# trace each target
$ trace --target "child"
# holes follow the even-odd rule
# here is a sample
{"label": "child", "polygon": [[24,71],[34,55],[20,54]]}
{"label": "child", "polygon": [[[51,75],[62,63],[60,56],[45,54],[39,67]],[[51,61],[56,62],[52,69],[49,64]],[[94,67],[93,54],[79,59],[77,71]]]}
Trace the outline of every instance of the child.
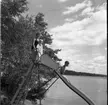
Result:
{"label": "child", "polygon": [[38,54],[37,47],[39,43],[40,42],[36,39],[35,38],[31,47],[32,54],[32,58],[33,62],[38,59]]}
{"label": "child", "polygon": [[65,69],[69,64],[68,60],[67,62],[66,60],[65,63],[61,68],[60,70],[60,74],[62,74],[63,75],[65,71]]}

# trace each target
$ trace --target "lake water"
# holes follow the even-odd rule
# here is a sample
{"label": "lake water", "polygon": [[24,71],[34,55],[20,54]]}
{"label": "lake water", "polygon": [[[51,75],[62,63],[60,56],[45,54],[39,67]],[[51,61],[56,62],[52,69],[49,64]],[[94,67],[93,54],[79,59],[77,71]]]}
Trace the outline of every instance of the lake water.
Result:
{"label": "lake water", "polygon": [[[80,76],[67,76],[67,77],[74,86],[76,87],[88,96],[95,104],[96,105],[107,105],[107,78],[99,77],[94,77],[84,76],[86,77]],[[86,102],[75,93],[72,91],[59,79],[50,89],[47,93],[46,99],[42,101],[42,103],[44,105],[89,105]]]}
{"label": "lake water", "polygon": [[[88,96],[95,104],[96,105],[107,105],[107,78],[100,77],[96,77],[82,76],[67,76],[67,77],[74,86],[76,87]],[[89,105],[86,102],[75,93],[72,91],[59,79],[49,90],[47,93],[46,98],[42,101],[42,105]],[[29,105],[31,104],[27,104],[25,105]]]}

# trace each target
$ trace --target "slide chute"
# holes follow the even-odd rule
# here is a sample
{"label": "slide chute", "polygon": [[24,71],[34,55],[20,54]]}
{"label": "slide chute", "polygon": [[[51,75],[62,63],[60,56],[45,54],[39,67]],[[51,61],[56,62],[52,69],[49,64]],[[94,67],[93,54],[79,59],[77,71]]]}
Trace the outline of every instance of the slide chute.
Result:
{"label": "slide chute", "polygon": [[[88,97],[74,86],[68,81],[70,80],[68,80],[63,76],[59,73],[58,74],[57,70],[59,67],[59,65],[52,59],[47,55],[45,54],[43,54],[40,59],[41,63],[49,67],[54,70],[54,71],[58,76],[65,84],[67,87],[68,87],[77,94],[83,99],[90,105],[95,105]],[[58,79],[59,78],[55,79],[58,80]],[[54,83],[55,83],[55,82],[54,81]]]}

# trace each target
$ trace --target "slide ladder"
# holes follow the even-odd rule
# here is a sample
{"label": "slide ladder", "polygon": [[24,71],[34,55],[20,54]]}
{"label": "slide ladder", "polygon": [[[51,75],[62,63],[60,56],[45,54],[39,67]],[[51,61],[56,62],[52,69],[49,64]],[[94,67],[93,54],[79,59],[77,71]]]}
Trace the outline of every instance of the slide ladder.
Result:
{"label": "slide ladder", "polygon": [[11,105],[18,105],[20,101],[23,94],[24,90],[27,85],[26,79],[27,81],[28,79],[28,78],[34,66],[34,64],[31,65],[31,66],[24,77],[16,92],[11,101]]}

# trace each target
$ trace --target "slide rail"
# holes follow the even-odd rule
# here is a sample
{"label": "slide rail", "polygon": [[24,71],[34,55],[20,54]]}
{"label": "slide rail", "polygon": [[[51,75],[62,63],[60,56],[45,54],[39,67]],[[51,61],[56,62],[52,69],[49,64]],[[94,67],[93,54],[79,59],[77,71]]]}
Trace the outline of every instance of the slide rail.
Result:
{"label": "slide rail", "polygon": [[74,86],[69,82],[68,81],[67,79],[55,70],[54,71],[65,84],[66,85],[73,91],[77,94],[84,100],[89,104],[87,105],[95,105],[88,97]]}

